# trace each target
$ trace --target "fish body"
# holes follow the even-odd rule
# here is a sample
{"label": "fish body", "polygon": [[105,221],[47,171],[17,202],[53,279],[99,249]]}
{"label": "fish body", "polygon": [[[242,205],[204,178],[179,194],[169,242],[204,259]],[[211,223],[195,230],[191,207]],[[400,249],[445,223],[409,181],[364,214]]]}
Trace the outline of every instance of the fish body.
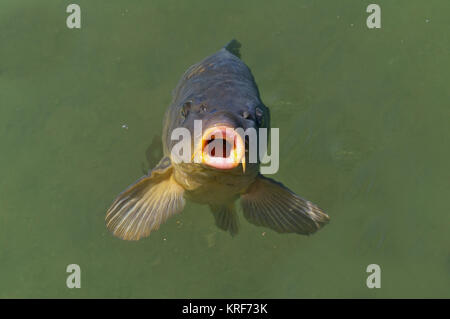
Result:
{"label": "fish body", "polygon": [[[171,133],[176,127],[183,126],[193,131],[193,120],[202,120],[205,127],[224,124],[233,127],[256,127],[255,122],[251,118],[257,107],[269,112],[260,99],[258,89],[249,68],[234,54],[228,48],[224,48],[189,68],[182,77],[173,93],[173,101],[166,114],[163,135],[164,152],[166,156],[170,156],[171,147],[175,141],[171,140]],[[198,203],[211,204],[225,204],[235,200],[239,197],[239,193],[247,188],[254,180],[258,173],[259,163],[249,163],[244,174],[239,166],[228,170],[218,170],[204,165],[193,163],[183,163],[179,165],[174,165],[175,180],[185,189],[185,197]],[[189,104],[189,119],[178,116],[187,100]],[[242,117],[245,111],[250,115],[246,118]],[[263,115],[268,117],[268,113]]]}
{"label": "fish body", "polygon": [[[238,218],[235,206],[236,201],[240,200],[245,219],[256,225],[268,227],[278,232],[291,232],[303,234],[311,234],[328,222],[329,217],[314,204],[300,197],[281,184],[260,174],[260,162],[248,160],[248,141],[238,133],[237,128],[250,129],[270,128],[270,117],[269,110],[261,100],[258,88],[250,70],[240,58],[240,43],[233,39],[228,45],[188,69],[184,74],[173,92],[173,99],[165,114],[162,139],[164,156],[156,167],[117,197],[106,214],[106,226],[118,237],[129,240],[136,240],[149,235],[151,231],[156,230],[167,218],[182,211],[186,200],[208,205],[213,213],[218,227],[235,235],[238,231]],[[178,141],[173,138],[173,131],[182,127],[191,133],[190,146],[195,156],[199,154],[201,161],[178,161],[173,151]],[[195,134],[195,123],[203,124],[199,135]]]}

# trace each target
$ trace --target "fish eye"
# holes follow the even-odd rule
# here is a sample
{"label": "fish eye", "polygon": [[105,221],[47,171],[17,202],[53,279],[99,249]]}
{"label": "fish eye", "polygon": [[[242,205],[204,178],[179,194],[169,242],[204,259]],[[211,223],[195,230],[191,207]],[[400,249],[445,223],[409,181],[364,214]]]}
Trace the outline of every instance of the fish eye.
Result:
{"label": "fish eye", "polygon": [[256,109],[256,116],[259,118],[261,118],[263,114],[263,112],[258,106]]}
{"label": "fish eye", "polygon": [[180,112],[183,117],[186,117],[187,116],[192,105],[192,101],[186,101],[181,108]]}

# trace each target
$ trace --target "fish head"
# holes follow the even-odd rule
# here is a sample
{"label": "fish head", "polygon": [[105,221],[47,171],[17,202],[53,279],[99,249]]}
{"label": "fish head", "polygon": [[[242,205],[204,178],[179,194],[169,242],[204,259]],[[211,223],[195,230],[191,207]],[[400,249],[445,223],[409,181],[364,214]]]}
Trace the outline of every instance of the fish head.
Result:
{"label": "fish head", "polygon": [[249,150],[249,142],[246,133],[252,130],[257,133],[259,127],[268,127],[268,108],[263,105],[259,100],[252,100],[233,97],[224,100],[222,95],[222,99],[198,99],[192,98],[188,99],[181,105],[180,112],[182,119],[180,125],[189,130],[192,138],[191,142],[192,148],[192,162],[217,170],[231,170],[242,164],[242,169],[245,173],[246,162],[248,163],[246,156]]}

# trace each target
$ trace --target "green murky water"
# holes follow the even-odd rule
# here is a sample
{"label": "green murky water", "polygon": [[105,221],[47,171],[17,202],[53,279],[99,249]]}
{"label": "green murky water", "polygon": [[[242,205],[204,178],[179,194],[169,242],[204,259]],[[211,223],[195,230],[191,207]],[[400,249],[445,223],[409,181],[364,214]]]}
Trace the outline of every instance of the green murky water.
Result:
{"label": "green murky water", "polygon": [[[0,297],[112,297],[189,298],[200,297],[313,298],[336,297],[450,297],[449,162],[450,1],[377,1],[382,10],[382,29],[370,31],[365,25],[368,1],[190,1],[33,1],[1,0],[0,12]],[[187,67],[217,50],[235,36],[243,43],[242,56],[254,73],[265,103],[271,108],[273,126],[280,128],[281,167],[275,177],[303,196],[319,204],[332,217],[331,223],[314,236],[280,235],[267,229],[257,228],[241,218],[241,232],[235,239],[216,228],[208,208],[190,202],[182,214],[171,219],[148,238],[137,242],[123,242],[110,235],[104,225],[105,211],[116,195],[159,159],[162,117],[178,79]],[[77,2],[82,9],[82,29],[70,30],[65,26],[67,4]],[[66,265],[74,263],[81,265],[81,289],[66,288]],[[366,265],[374,263],[381,265],[381,289],[366,288]]]}

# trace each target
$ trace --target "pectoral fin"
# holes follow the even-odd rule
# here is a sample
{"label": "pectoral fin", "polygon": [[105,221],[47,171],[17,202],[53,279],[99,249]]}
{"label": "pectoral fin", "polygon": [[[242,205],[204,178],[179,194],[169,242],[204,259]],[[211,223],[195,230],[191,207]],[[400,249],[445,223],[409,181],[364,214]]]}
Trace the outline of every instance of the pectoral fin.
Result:
{"label": "pectoral fin", "polygon": [[116,236],[126,240],[138,240],[149,235],[151,231],[155,230],[171,216],[182,211],[185,204],[183,196],[184,190],[174,179],[172,173],[172,167],[169,158],[163,158],[156,168],[152,170],[149,176],[145,176],[139,180],[118,196],[109,209],[106,216],[106,224],[108,229]]}
{"label": "pectoral fin", "polygon": [[219,228],[225,231],[229,231],[232,236],[237,235],[239,227],[238,221],[238,217],[234,205],[234,201],[232,204],[226,205],[210,205],[211,210],[215,218],[216,224]]}
{"label": "pectoral fin", "polygon": [[241,196],[241,205],[246,219],[255,225],[268,227],[280,233],[296,233],[308,235],[314,233],[329,221],[329,216],[323,212],[315,204],[303,199],[291,191],[282,184],[261,175],[259,175],[254,183],[249,188],[246,193]]}

